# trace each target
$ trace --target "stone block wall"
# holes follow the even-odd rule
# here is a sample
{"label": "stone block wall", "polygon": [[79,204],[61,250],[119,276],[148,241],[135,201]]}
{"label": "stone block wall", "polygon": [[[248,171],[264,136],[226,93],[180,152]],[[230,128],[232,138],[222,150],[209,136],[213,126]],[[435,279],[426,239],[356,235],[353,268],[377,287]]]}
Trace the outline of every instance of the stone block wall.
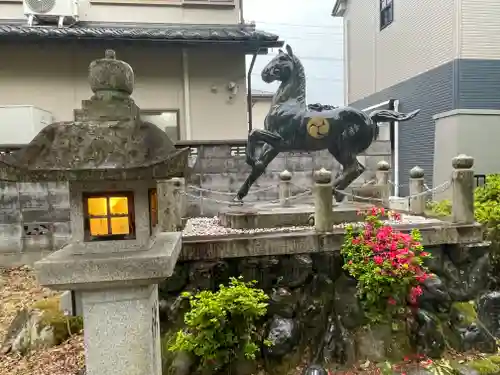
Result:
{"label": "stone block wall", "polygon": [[70,228],[69,191],[66,183],[22,183],[0,182],[0,253],[5,261],[0,261],[0,264],[7,263],[27,262],[38,259],[40,255],[46,251],[52,251],[59,248],[69,240]]}
{"label": "stone block wall", "polygon": [[[0,265],[23,263],[30,263],[37,260],[46,252],[57,250],[68,241],[70,234],[69,194],[67,183],[20,183],[0,182]],[[187,147],[191,148],[192,172],[187,180],[188,206],[188,217],[217,215],[222,208],[227,207],[250,172],[250,168],[245,162],[245,150],[246,140],[226,141],[180,142],[177,147]],[[268,202],[278,199],[278,191],[279,173],[286,169],[293,173],[293,183],[292,196],[301,193],[312,187],[314,171],[321,168],[332,170],[334,175],[340,172],[340,166],[327,151],[308,153],[282,153],[269,166],[265,174],[258,180],[245,200],[247,202]],[[376,166],[380,160],[391,161],[390,141],[376,141],[359,159],[368,169],[353,185],[358,185],[374,179]],[[306,196],[295,202],[306,201],[311,197]],[[218,194],[213,191],[232,192],[227,194]],[[16,151],[10,147],[8,152]],[[0,154],[4,153],[0,145]]]}
{"label": "stone block wall", "polygon": [[[245,161],[245,141],[238,141],[190,142],[179,142],[178,147],[190,147],[193,161],[192,172],[187,182],[188,188],[188,217],[217,215],[221,208],[228,205],[249,174],[251,170]],[[285,153],[280,154],[268,167],[266,171],[253,186],[244,202],[266,202],[278,199],[278,191],[279,173],[286,169],[293,174],[292,180],[293,184],[292,195],[299,194],[312,187],[314,171],[321,168],[330,169],[335,177],[342,168],[326,150],[317,152]],[[365,153],[359,156],[359,161],[366,166],[366,171],[352,186],[361,185],[375,178],[375,172],[377,163],[382,160],[390,162],[392,157],[390,142],[386,141],[376,141]],[[231,194],[217,194],[212,191],[231,192]]]}
{"label": "stone block wall", "polygon": [[[275,345],[263,348],[266,366],[289,364],[293,367],[298,363],[292,361],[306,358],[310,361],[327,365],[334,363],[341,365],[367,361],[382,362],[388,359],[400,360],[405,356],[417,353],[437,359],[446,351],[447,346],[457,351],[480,350],[484,352],[496,352],[496,345],[492,337],[496,336],[500,328],[495,309],[500,301],[500,293],[489,291],[489,244],[448,244],[425,247],[433,256],[425,262],[433,276],[422,284],[423,293],[413,311],[417,319],[406,322],[388,322],[371,326],[372,330],[363,329],[368,322],[361,304],[356,295],[356,282],[342,269],[343,259],[339,251],[318,252],[313,250],[309,253],[232,258],[216,257],[199,261],[179,261],[172,276],[160,284],[160,317],[163,333],[169,337],[184,327],[182,318],[188,307],[181,296],[183,291],[217,290],[220,284],[227,285],[229,277],[243,276],[245,281],[254,280],[270,297],[267,318],[263,324],[265,337]],[[164,366],[175,366],[175,357],[166,357]]]}

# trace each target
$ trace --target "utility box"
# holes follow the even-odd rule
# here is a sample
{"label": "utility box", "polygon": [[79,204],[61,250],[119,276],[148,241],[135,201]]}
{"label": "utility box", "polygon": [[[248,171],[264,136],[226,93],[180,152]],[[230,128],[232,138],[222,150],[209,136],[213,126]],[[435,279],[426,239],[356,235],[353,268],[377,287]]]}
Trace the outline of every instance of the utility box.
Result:
{"label": "utility box", "polygon": [[13,105],[9,106],[0,106],[0,144],[5,145],[22,145],[30,143],[31,141],[44,127],[53,122],[53,116],[51,112],[29,105]]}

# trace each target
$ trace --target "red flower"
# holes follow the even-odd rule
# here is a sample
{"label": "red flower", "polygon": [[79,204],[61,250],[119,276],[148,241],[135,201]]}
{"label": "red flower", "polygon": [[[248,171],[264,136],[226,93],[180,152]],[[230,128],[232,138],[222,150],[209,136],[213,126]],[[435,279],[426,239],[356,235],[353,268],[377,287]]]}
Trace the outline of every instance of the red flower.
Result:
{"label": "red flower", "polygon": [[379,265],[383,264],[384,260],[381,256],[375,256],[374,258],[374,262],[378,265]]}
{"label": "red flower", "polygon": [[391,297],[389,297],[388,302],[388,304],[392,305],[396,305],[396,300]]}

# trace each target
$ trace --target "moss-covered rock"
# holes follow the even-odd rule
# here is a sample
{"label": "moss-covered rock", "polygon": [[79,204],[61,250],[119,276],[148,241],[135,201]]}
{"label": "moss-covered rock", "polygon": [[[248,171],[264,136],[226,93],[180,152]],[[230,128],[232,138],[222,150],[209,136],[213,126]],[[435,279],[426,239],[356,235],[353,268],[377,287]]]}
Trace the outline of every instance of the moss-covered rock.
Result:
{"label": "moss-covered rock", "polygon": [[8,335],[6,339],[6,349],[23,354],[26,354],[33,350],[40,348],[45,348],[57,345],[68,339],[70,335],[78,333],[83,329],[83,319],[80,317],[67,317],[60,311],[59,297],[51,297],[37,302],[30,307],[32,308],[21,310],[9,329]]}
{"label": "moss-covered rock", "polygon": [[59,344],[69,338],[73,334],[79,333],[83,328],[83,317],[65,316],[60,307],[60,299],[57,297],[50,298],[38,301],[32,306],[32,310],[37,310],[42,312],[39,328],[40,330],[50,326],[53,330],[55,345]]}
{"label": "moss-covered rock", "polygon": [[468,367],[469,367],[477,371],[478,373],[482,375],[491,374],[500,374],[500,365],[494,362],[492,359],[488,358],[484,358],[482,359],[477,359],[472,361],[468,363]]}

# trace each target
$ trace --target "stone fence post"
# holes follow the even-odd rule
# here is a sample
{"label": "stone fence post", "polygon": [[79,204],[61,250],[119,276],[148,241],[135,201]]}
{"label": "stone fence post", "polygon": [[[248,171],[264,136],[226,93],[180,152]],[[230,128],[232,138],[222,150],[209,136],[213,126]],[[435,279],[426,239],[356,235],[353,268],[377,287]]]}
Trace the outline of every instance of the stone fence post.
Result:
{"label": "stone fence post", "polygon": [[158,225],[161,232],[173,232],[182,230],[182,219],[185,214],[187,203],[185,192],[185,180],[182,178],[173,178],[166,180],[158,181],[157,185],[158,207]]}
{"label": "stone fence post", "polygon": [[291,182],[292,174],[286,169],[280,173],[279,178],[280,179],[279,184],[279,198],[280,206],[285,207],[289,207],[291,204],[289,199],[291,195]]}
{"label": "stone fence post", "polygon": [[332,231],[333,222],[332,218],[333,212],[333,188],[331,183],[332,181],[332,173],[323,168],[322,168],[314,173],[314,179],[315,183],[314,190],[314,205],[315,211],[314,222],[316,231],[321,232],[328,232]]}
{"label": "stone fence post", "polygon": [[452,158],[452,166],[453,168],[451,180],[452,188],[452,220],[454,223],[467,224],[471,224],[475,222],[474,211],[474,171],[472,168],[474,163],[474,159],[466,155],[462,154]]}
{"label": "stone fence post", "polygon": [[424,170],[418,166],[414,166],[410,171],[409,188],[410,199],[409,197],[409,211],[414,214],[418,215],[422,215],[425,211],[426,201],[426,195],[422,193],[426,190],[425,189]]}
{"label": "stone fence post", "polygon": [[383,206],[389,206],[389,200],[391,189],[389,183],[390,169],[390,165],[387,161],[383,160],[377,163],[376,178],[376,185],[379,186],[380,192],[380,197]]}

